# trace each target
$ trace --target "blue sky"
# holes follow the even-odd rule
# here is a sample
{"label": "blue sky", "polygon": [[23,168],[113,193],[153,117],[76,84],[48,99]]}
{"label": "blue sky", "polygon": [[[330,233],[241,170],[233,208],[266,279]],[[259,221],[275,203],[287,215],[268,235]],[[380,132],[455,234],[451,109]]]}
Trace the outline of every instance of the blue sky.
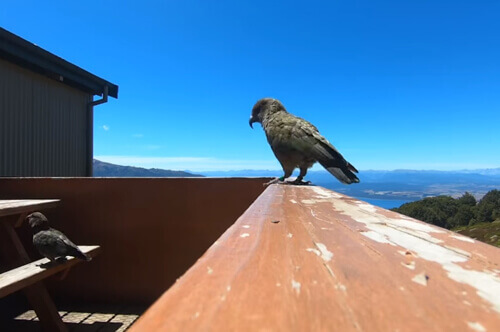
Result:
{"label": "blue sky", "polygon": [[462,169],[500,167],[500,1],[494,1],[205,1],[40,1],[4,0],[0,9],[0,26],[97,75],[119,85],[119,98],[95,108],[94,152],[96,157],[106,161],[138,166],[193,170],[280,169],[259,125],[249,128],[248,119],[253,104],[261,97],[279,98],[289,111],[310,121],[359,169]]}

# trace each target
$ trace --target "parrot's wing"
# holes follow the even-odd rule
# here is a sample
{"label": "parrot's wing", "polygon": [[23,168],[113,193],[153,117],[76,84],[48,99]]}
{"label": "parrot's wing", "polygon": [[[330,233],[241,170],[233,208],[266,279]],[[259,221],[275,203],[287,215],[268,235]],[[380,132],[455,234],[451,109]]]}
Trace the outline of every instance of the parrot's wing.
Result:
{"label": "parrot's wing", "polygon": [[86,260],[89,260],[89,257],[81,252],[81,251],[66,235],[59,231],[51,228],[51,231],[54,236],[54,244],[57,248],[58,255],[64,256],[71,256],[79,258]]}
{"label": "parrot's wing", "polygon": [[320,134],[316,127],[305,120],[297,117],[297,123],[290,130],[290,135],[287,143],[293,148],[301,152],[306,156],[316,160],[329,172],[333,175],[340,181],[347,184],[360,182],[354,172],[358,172],[354,166],[347,162],[337,149],[325,138]]}

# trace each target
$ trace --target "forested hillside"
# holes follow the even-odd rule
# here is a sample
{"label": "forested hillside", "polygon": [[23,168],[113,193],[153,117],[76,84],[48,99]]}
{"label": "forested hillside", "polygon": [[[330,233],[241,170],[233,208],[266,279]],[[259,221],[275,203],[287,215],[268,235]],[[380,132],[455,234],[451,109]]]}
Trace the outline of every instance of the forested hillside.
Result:
{"label": "forested hillside", "polygon": [[500,190],[490,190],[478,203],[472,195],[466,192],[462,197],[455,199],[449,196],[428,197],[418,201],[404,204],[400,207],[392,210],[414,218],[420,220],[442,227],[456,231],[460,233],[500,247]]}

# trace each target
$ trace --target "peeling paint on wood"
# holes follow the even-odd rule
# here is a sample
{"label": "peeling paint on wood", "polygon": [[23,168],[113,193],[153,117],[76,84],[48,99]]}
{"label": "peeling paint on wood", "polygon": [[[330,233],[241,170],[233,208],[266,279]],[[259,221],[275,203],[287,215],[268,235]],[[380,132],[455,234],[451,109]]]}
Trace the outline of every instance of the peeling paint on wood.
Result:
{"label": "peeling paint on wood", "polygon": [[428,277],[425,273],[422,273],[415,275],[411,280],[414,282],[423,286],[427,286],[427,283]]}
{"label": "peeling paint on wood", "polygon": [[485,332],[487,331],[480,323],[476,322],[467,322],[467,325],[473,330],[479,332]]}
{"label": "peeling paint on wood", "polygon": [[[431,233],[443,233],[444,231],[436,227],[404,218],[395,218],[382,214],[376,214],[377,208],[366,203],[349,204],[346,200],[331,199],[338,196],[333,194],[329,200],[334,208],[342,214],[346,214],[355,221],[363,224],[371,231],[361,232],[365,236],[380,243],[386,243],[403,247],[412,250],[420,258],[440,264],[444,270],[448,272],[448,277],[452,280],[466,284],[476,289],[478,295],[490,303],[493,309],[500,313],[500,279],[487,271],[476,271],[465,269],[456,263],[462,263],[468,260],[471,254],[464,250],[441,244],[443,240],[433,238]],[[328,191],[324,189],[315,191],[322,193],[316,197],[316,202],[327,201]],[[417,283],[424,284],[420,277],[419,281],[411,279]],[[464,236],[458,239],[463,241]]]}
{"label": "peeling paint on wood", "polygon": [[300,295],[301,285],[301,283],[294,280],[292,280],[291,283],[292,289],[297,293],[295,294]]}
{"label": "peeling paint on wood", "polygon": [[451,235],[449,236],[458,240],[467,242],[474,243],[474,240],[468,237],[460,235]]}

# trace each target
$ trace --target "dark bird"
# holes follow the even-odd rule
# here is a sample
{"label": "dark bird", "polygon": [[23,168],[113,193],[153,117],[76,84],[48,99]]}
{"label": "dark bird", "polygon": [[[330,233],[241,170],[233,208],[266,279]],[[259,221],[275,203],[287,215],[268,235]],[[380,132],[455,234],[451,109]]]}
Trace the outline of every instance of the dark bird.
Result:
{"label": "dark bird", "polygon": [[91,257],[85,254],[71,241],[61,232],[55,229],[49,227],[47,218],[41,212],[34,212],[26,217],[27,220],[33,232],[33,244],[40,254],[53,262],[59,257],[65,259],[65,256],[72,256],[86,261],[90,261]]}
{"label": "dark bird", "polygon": [[360,181],[354,173],[358,173],[355,167],[348,162],[343,157],[328,140],[321,135],[316,127],[307,121],[288,112],[279,100],[270,98],[264,98],[257,101],[252,110],[252,114],[249,121],[250,126],[253,128],[252,124],[256,122],[261,123],[273,152],[283,168],[284,176],[276,179],[268,183],[283,182],[292,175],[294,169],[298,167],[301,172],[293,184],[308,184],[302,181],[308,170],[315,162],[319,162],[325,169],[333,175],[341,182],[345,184],[357,183]]}

